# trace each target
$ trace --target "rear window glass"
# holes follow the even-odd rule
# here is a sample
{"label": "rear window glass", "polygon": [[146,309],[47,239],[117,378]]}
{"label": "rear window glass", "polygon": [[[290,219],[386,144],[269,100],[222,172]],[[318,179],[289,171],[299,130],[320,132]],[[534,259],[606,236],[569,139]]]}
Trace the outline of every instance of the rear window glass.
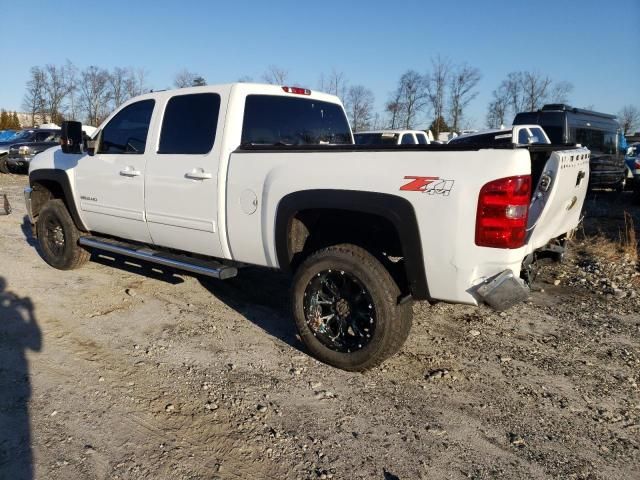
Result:
{"label": "rear window glass", "polygon": [[533,139],[533,143],[543,144],[547,143],[545,135],[543,131],[539,128],[530,128],[531,132],[534,138]]}
{"label": "rear window glass", "polygon": [[529,135],[526,129],[522,129],[519,131],[518,138],[518,143],[524,145],[528,144],[529,139]]}
{"label": "rear window glass", "polygon": [[205,154],[211,151],[215,141],[220,105],[220,95],[212,93],[196,94],[173,96],[167,103],[162,126],[159,149],[158,154]]}
{"label": "rear window glass", "polygon": [[352,140],[349,125],[343,110],[339,105],[312,99],[264,95],[250,95],[246,98],[242,135],[242,145],[308,145],[331,144],[351,144]]}
{"label": "rear window glass", "polygon": [[365,133],[359,133],[354,135],[355,139],[355,143],[359,145],[397,145],[398,143],[399,134]]}
{"label": "rear window glass", "polygon": [[402,137],[402,141],[400,142],[404,145],[411,144],[416,144],[416,142],[412,134],[404,134]]}
{"label": "rear window glass", "polygon": [[428,144],[427,138],[425,134],[416,134],[417,139],[419,144]]}

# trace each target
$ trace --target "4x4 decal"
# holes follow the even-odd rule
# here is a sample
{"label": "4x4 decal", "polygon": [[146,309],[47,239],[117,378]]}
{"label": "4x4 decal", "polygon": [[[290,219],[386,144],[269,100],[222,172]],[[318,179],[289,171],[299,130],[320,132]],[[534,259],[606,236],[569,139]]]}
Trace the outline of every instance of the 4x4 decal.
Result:
{"label": "4x4 decal", "polygon": [[399,187],[401,191],[416,191],[433,195],[440,195],[447,196],[449,195],[454,184],[454,180],[450,180],[442,179],[439,177],[406,176],[403,179],[411,181]]}

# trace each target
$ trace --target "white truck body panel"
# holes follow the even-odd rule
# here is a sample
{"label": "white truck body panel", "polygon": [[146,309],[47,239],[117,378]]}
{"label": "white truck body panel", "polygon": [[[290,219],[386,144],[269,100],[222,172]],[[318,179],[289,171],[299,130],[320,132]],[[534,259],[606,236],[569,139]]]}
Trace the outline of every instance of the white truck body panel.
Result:
{"label": "white truck body panel", "polygon": [[[229,260],[270,267],[280,267],[276,254],[275,221],[280,201],[289,193],[320,189],[360,191],[395,195],[410,202],[416,213],[430,298],[453,302],[478,304],[475,286],[508,269],[517,277],[524,257],[551,240],[577,227],[588,178],[580,185],[576,184],[577,169],[588,169],[588,150],[554,152],[544,169],[555,179],[550,189],[532,203],[532,217],[536,218],[525,245],[515,249],[478,247],[475,243],[476,214],[479,192],[486,183],[500,178],[531,174],[531,158],[528,149],[373,151],[335,151],[328,147],[326,151],[271,150],[267,151],[238,151],[241,140],[246,95],[259,94],[293,97],[277,85],[234,84],[192,88],[148,94],[131,100],[123,106],[152,97],[156,102],[143,155],[65,154],[59,148],[47,150],[33,159],[29,170],[52,169],[65,171],[83,227],[90,231]],[[166,103],[172,96],[206,92],[218,93],[221,99],[216,138],[212,151],[202,155],[158,155],[160,130]],[[412,176],[435,177],[439,186],[421,191],[399,190]],[[341,104],[336,97],[315,92],[305,98]],[[188,173],[205,173],[211,177],[197,180],[188,177]],[[99,129],[103,128],[118,112],[114,112]],[[121,172],[140,172],[129,176]]]}

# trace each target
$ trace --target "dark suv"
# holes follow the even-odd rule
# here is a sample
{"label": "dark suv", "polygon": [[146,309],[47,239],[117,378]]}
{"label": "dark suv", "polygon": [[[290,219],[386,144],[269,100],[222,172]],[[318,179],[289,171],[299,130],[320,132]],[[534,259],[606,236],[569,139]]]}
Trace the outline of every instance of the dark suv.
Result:
{"label": "dark suv", "polygon": [[590,187],[614,188],[619,191],[623,190],[625,186],[627,175],[624,157],[624,152],[620,151],[618,141],[620,128],[615,116],[588,110],[575,108],[562,104],[547,104],[537,111],[518,113],[513,121],[513,125],[530,124],[537,124],[543,127],[553,144],[581,144],[591,150],[590,163]]}

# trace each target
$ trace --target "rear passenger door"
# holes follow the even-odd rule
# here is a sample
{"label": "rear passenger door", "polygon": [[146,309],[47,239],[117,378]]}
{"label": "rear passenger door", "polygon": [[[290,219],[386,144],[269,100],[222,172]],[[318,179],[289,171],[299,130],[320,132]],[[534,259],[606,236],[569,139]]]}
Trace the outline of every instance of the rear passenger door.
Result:
{"label": "rear passenger door", "polygon": [[165,105],[156,151],[151,161],[147,164],[145,206],[147,223],[154,245],[179,249],[210,256],[221,257],[222,251],[218,231],[218,173],[221,133],[221,94],[208,92],[202,93],[175,95],[169,98]]}

